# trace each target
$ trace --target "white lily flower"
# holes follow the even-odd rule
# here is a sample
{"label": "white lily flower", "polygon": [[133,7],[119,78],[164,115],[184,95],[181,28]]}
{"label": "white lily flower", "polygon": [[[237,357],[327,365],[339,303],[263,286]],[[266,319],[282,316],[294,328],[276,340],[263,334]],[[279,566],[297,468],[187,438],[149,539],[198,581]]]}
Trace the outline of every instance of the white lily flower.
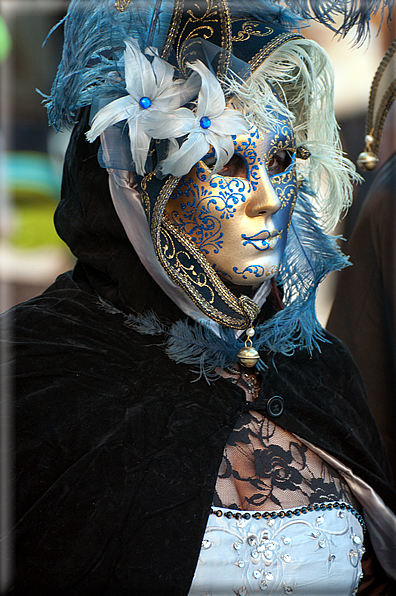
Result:
{"label": "white lily flower", "polygon": [[126,90],[129,94],[113,101],[98,111],[93,120],[91,128],[86,135],[88,141],[92,142],[109,127],[126,119],[129,127],[130,147],[137,174],[144,175],[146,162],[152,135],[148,134],[147,127],[143,124],[148,115],[155,115],[161,120],[168,117],[170,113],[189,101],[195,96],[199,88],[199,77],[189,77],[188,81],[181,79],[173,81],[174,68],[168,63],[160,58],[155,48],[147,48],[146,53],[154,57],[151,63],[141,51],[137,43],[133,40],[128,40],[124,54]]}
{"label": "white lily flower", "polygon": [[234,149],[232,135],[246,134],[250,126],[242,114],[236,110],[226,107],[225,96],[217,79],[201,61],[186,65],[199,74],[202,81],[195,113],[187,108],[178,108],[161,120],[153,113],[146,115],[144,127],[146,133],[157,139],[175,139],[188,134],[188,136],[179,149],[175,151],[165,159],[161,166],[161,170],[164,175],[171,174],[178,177],[187,174],[195,164],[207,154],[211,146],[215,149],[216,159],[214,173],[220,171],[233,155]]}

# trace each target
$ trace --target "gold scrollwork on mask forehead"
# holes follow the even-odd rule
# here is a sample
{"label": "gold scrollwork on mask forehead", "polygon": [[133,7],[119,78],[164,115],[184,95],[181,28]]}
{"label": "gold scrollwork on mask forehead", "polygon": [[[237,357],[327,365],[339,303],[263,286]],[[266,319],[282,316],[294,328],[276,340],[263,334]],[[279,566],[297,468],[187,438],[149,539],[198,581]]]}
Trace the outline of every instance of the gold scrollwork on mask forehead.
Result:
{"label": "gold scrollwork on mask forehead", "polygon": [[274,32],[273,28],[266,27],[264,31],[257,30],[260,24],[252,21],[247,21],[242,24],[242,29],[238,31],[238,33],[232,37],[232,42],[243,42],[249,40],[251,36],[266,37]]}
{"label": "gold scrollwork on mask forehead", "polygon": [[123,12],[129,5],[131,1],[132,0],[116,0],[114,6],[119,12]]}

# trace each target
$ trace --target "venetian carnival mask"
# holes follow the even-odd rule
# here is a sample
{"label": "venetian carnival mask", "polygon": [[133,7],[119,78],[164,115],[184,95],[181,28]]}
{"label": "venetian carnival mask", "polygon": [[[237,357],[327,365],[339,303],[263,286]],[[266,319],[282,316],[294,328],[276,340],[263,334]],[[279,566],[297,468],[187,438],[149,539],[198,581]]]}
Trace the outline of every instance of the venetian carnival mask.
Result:
{"label": "venetian carnival mask", "polygon": [[[235,363],[242,342],[239,331],[251,332],[256,325],[255,347],[288,355],[300,348],[312,349],[323,336],[315,314],[315,295],[318,284],[331,271],[346,266],[335,239],[327,235],[351,201],[356,170],[343,155],[333,108],[332,66],[320,46],[300,34],[301,17],[315,19],[332,28],[332,16],[344,14],[343,32],[359,19],[359,38],[364,33],[366,20],[360,20],[361,7],[349,2],[326,3],[326,11],[291,0],[280,3],[291,7],[286,11],[276,0],[251,0],[242,7],[240,0],[94,0],[73,0],[65,25],[65,50],[50,96],[46,99],[50,122],[57,130],[69,127],[79,120],[80,109],[91,105],[91,123],[86,135],[90,142],[100,141],[97,160],[109,173],[109,188],[113,205],[127,239],[158,286],[169,296],[185,315],[197,322],[197,344],[206,328],[227,341],[227,357],[222,353],[220,364],[213,334],[209,357],[196,356],[201,373]],[[263,322],[257,315],[275,279],[282,290],[283,309]],[[243,292],[243,286],[260,286],[255,293]],[[175,359],[186,352],[184,339]],[[183,327],[181,338],[185,338],[193,327]],[[196,362],[190,353],[188,363]],[[58,221],[66,210],[59,210]]]}
{"label": "venetian carnival mask", "polygon": [[295,168],[295,143],[293,133],[287,121],[279,118],[276,130],[263,132],[253,125],[247,134],[233,137],[234,155],[217,175],[210,172],[211,157],[201,160],[182,180],[168,202],[165,211],[171,222],[186,234],[205,256],[207,260],[224,281],[239,285],[258,285],[276,275],[286,242],[289,225],[297,195]]}

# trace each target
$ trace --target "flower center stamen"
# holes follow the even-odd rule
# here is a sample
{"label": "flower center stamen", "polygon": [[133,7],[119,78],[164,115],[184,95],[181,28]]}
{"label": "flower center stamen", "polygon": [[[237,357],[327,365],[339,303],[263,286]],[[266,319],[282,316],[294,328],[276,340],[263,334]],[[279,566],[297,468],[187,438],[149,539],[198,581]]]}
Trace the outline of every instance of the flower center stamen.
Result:
{"label": "flower center stamen", "polygon": [[211,125],[211,120],[206,116],[205,116],[200,119],[200,126],[204,129],[208,129]]}
{"label": "flower center stamen", "polygon": [[151,100],[147,97],[142,97],[139,101],[139,103],[140,107],[144,109],[148,109],[152,104]]}

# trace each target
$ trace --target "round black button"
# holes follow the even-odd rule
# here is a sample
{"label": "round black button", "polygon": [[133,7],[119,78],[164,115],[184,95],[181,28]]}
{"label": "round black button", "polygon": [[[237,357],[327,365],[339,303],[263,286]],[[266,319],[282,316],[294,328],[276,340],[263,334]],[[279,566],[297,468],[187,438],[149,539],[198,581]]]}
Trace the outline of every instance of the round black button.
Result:
{"label": "round black button", "polygon": [[282,397],[280,396],[272,396],[268,401],[266,407],[268,414],[273,417],[277,417],[281,415],[283,413],[284,407],[284,401]]}

